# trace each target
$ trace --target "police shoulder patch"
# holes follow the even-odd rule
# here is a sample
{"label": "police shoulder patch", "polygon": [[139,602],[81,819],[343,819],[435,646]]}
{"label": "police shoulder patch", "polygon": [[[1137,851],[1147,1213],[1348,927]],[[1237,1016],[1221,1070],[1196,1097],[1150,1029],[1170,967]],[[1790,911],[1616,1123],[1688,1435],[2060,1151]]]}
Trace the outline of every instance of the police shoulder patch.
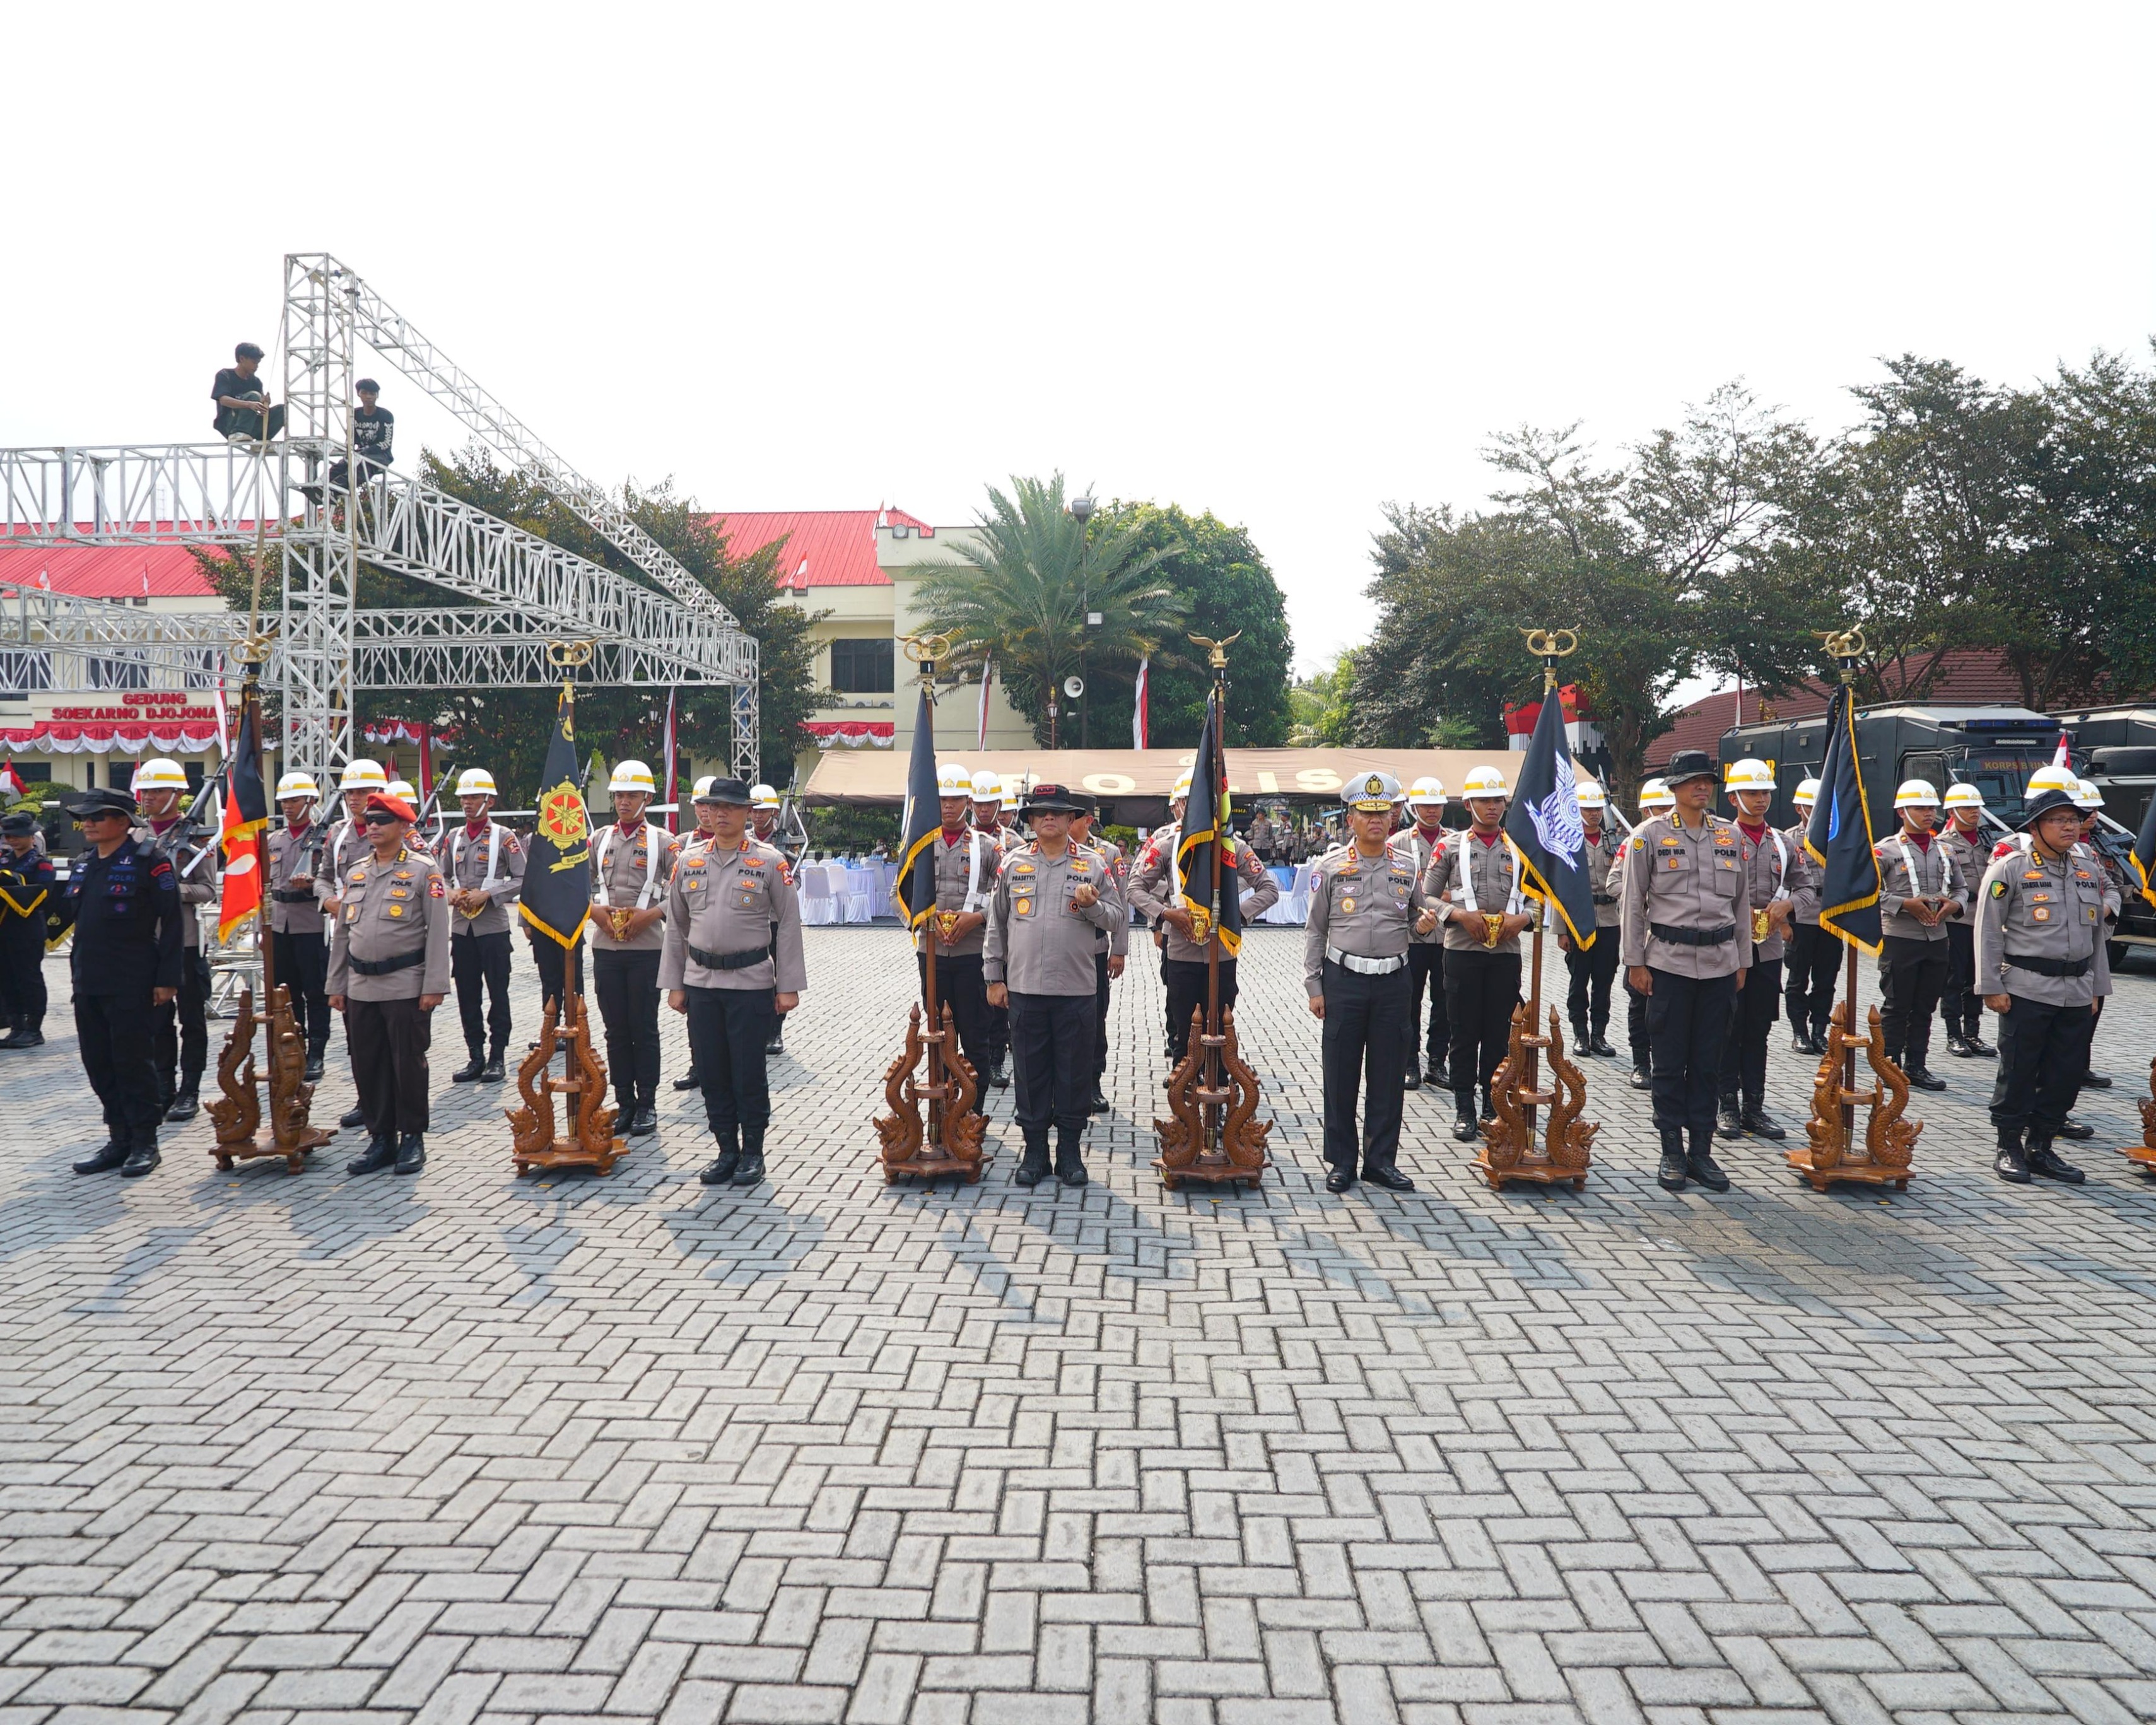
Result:
{"label": "police shoulder patch", "polygon": [[2007,896],[2009,889],[2006,882],[2002,880],[1993,881],[1991,887],[1991,896],[1995,899],[2002,899]]}
{"label": "police shoulder patch", "polygon": [[439,900],[445,897],[446,891],[445,884],[442,877],[438,874],[429,877],[428,887],[429,896],[432,898]]}

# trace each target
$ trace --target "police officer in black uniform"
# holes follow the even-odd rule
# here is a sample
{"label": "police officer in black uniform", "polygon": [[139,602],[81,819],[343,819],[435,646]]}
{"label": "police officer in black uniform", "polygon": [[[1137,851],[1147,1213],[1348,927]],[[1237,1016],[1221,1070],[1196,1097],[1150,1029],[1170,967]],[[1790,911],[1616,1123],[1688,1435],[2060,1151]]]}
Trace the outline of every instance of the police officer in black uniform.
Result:
{"label": "police officer in black uniform", "polygon": [[43,973],[49,920],[54,908],[54,867],[39,843],[37,818],[25,809],[0,818],[0,1011],[4,1013],[8,1032],[0,1041],[0,1050],[29,1049],[43,1045],[42,1024],[48,1005]]}
{"label": "police officer in black uniform", "polygon": [[159,1084],[152,1058],[153,1019],[179,997],[182,964],[182,913],[176,870],[153,843],[131,831],[137,804],[129,793],[110,788],[90,790],[63,802],[80,824],[90,847],[75,865],[67,886],[66,912],[74,933],[71,959],[74,1010],[83,1066],[102,1107],[109,1136],[106,1144],[73,1168],[85,1175],[119,1168],[125,1178],[145,1176],[158,1167]]}

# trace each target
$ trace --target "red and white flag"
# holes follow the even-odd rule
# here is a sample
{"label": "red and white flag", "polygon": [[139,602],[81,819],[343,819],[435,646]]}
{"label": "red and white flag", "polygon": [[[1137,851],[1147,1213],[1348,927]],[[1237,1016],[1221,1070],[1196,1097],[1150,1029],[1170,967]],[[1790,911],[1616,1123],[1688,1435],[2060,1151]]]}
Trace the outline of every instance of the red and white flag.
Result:
{"label": "red and white flag", "polygon": [[988,718],[990,692],[993,674],[993,660],[988,658],[983,661],[982,680],[978,702],[977,721],[977,748],[985,748]]}
{"label": "red and white flag", "polygon": [[1149,680],[1149,655],[1142,659],[1135,680],[1132,723],[1132,742],[1134,749],[1143,750],[1148,747],[1149,721],[1148,685]]}
{"label": "red and white flag", "polygon": [[677,767],[676,691],[670,689],[664,735],[662,799],[670,805],[666,814],[666,825],[670,833],[677,832],[678,798],[675,793]]}
{"label": "red and white flag", "polygon": [[2071,760],[2068,735],[2062,731],[2059,738],[2052,765],[2071,770],[2073,764]]}
{"label": "red and white flag", "polygon": [[146,599],[151,595],[146,563],[141,573],[142,596]]}
{"label": "red and white flag", "polygon": [[0,762],[0,794],[13,798],[20,798],[27,793],[25,783],[11,763]]}

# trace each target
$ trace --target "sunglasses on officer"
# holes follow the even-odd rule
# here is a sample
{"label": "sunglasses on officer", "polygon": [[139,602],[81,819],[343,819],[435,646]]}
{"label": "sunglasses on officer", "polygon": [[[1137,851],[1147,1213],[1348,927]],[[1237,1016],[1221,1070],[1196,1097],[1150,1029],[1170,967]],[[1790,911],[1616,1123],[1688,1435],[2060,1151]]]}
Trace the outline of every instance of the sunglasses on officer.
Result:
{"label": "sunglasses on officer", "polygon": [[382,810],[370,810],[362,818],[363,824],[368,827],[381,827],[398,824],[399,817]]}

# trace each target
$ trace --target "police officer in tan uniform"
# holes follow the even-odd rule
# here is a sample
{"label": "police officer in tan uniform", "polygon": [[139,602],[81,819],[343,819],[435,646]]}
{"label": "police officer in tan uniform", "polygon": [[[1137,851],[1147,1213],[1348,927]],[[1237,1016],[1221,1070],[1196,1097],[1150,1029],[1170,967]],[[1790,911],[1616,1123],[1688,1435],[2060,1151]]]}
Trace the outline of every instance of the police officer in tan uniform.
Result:
{"label": "police officer in tan uniform", "polygon": [[933,942],[937,963],[937,999],[949,1003],[963,1054],[978,1074],[984,1073],[989,1059],[987,986],[983,967],[988,906],[1003,855],[993,838],[969,826],[973,777],[963,765],[948,762],[938,768],[939,829],[929,842],[935,891],[935,911],[915,937],[917,969],[925,976],[929,946]]}
{"label": "police officer in tan uniform", "polygon": [[337,911],[329,954],[327,986],[331,1008],[344,1013],[355,1083],[369,1137],[368,1149],[348,1168],[357,1176],[392,1166],[398,1174],[414,1174],[425,1166],[424,1133],[429,1123],[429,1051],[431,1016],[450,988],[447,886],[432,859],[405,843],[416,814],[408,803],[378,792],[369,798],[362,820],[371,848],[365,858],[349,865],[336,885]]}
{"label": "police officer in tan uniform", "polygon": [[1071,821],[1071,843],[1094,853],[1103,861],[1106,881],[1120,910],[1120,918],[1096,941],[1096,1012],[1095,1066],[1088,1111],[1094,1115],[1106,1111],[1110,1105],[1103,1089],[1106,1060],[1106,1047],[1111,982],[1121,979],[1127,964],[1129,920],[1125,856],[1119,844],[1096,834],[1099,802],[1091,793],[1074,792],[1083,811]]}
{"label": "police officer in tan uniform", "polygon": [[[1974,905],[1945,924],[1949,961],[1939,1010],[1945,1026],[1948,1052],[1958,1057],[1995,1057],[1996,1049],[1982,1040],[1984,1001],[1974,986]],[[1992,844],[1981,822],[1984,807],[1981,791],[1974,784],[1950,783],[1943,798],[1947,820],[1938,831],[1938,842],[1946,853],[1958,880],[1974,892],[1989,867]]]}
{"label": "police officer in tan uniform", "polygon": [[1763,760],[1748,757],[1730,765],[1725,775],[1724,788],[1736,807],[1739,851],[1746,869],[1752,916],[1750,926],[1738,929],[1737,939],[1751,943],[1751,963],[1745,987],[1738,996],[1736,1014],[1721,1067],[1717,1132],[1730,1139],[1750,1133],[1770,1140],[1784,1139],[1787,1132],[1766,1110],[1763,1100],[1768,1041],[1780,1005],[1781,966],[1796,906],[1792,882],[1802,883],[1801,845],[1767,824],[1777,785],[1774,770]]}
{"label": "police officer in tan uniform", "polygon": [[[1628,1048],[1634,1068],[1627,1078],[1628,1087],[1642,1092],[1651,1091],[1651,1048],[1648,1029],[1646,996],[1634,988],[1629,972],[1622,969],[1621,913],[1625,861],[1630,852],[1629,844],[1620,845],[1608,876],[1608,891],[1617,899],[1620,921],[1618,939],[1609,943],[1620,957],[1620,978],[1626,1001]],[[1641,782],[1637,806],[1642,820],[1673,809],[1676,802],[1660,778],[1650,777]]]}
{"label": "police officer in tan uniform", "polygon": [[319,792],[313,778],[303,773],[287,773],[276,783],[276,799],[285,824],[266,833],[265,890],[276,978],[288,988],[295,1022],[306,1048],[305,1081],[320,1080],[331,1023],[326,991],[327,933],[315,873],[321,866],[326,829],[313,818]]}
{"label": "police officer in tan uniform", "polygon": [[[1396,1167],[1407,1065],[1414,1052],[1409,949],[1412,934],[1433,931],[1438,922],[1407,858],[1389,846],[1399,785],[1390,774],[1378,771],[1353,778],[1342,793],[1351,841],[1323,856],[1312,870],[1303,968],[1310,1009],[1322,1022],[1325,1154],[1327,1190],[1342,1193],[1355,1183],[1358,1158],[1363,1178],[1394,1191],[1412,1191],[1414,1182]],[[1357,1122],[1358,1086],[1366,1086],[1359,1142]]]}
{"label": "police officer in tan uniform", "polygon": [[1989,1107],[1999,1142],[1994,1170],[2004,1181],[2025,1184],[2032,1175],[2079,1184],[2086,1176],[2053,1151],[2086,1073],[2095,1019],[2093,1000],[2109,987],[2104,881],[2093,860],[2078,852],[2074,840],[2082,824],[2071,793],[2046,788],[2029,799],[2021,824],[2030,842],[2026,851],[2008,847],[1989,864],[1979,890],[1974,963],[1985,1005],[1999,1015],[1999,1067]]}
{"label": "police officer in tan uniform", "polygon": [[693,1060],[719,1154],[699,1175],[703,1183],[753,1186],[765,1177],[765,1137],[771,1114],[765,1050],[773,1018],[796,1005],[807,983],[798,900],[782,852],[747,835],[751,788],[738,778],[713,778],[696,793],[700,815],[708,808],[713,817],[708,842],[685,847],[668,886],[659,981],[673,1009],[686,1014]]}
{"label": "police officer in tan uniform", "polygon": [[1568,935],[1560,930],[1558,940],[1568,971],[1568,1013],[1573,1031],[1575,1047],[1584,1054],[1615,1058],[1615,1050],[1607,1040],[1612,985],[1620,963],[1616,895],[1609,883],[1611,867],[1621,851],[1622,839],[1606,821],[1607,795],[1599,783],[1583,783],[1577,789],[1586,843],[1586,858],[1598,938],[1585,952],[1574,949]]}
{"label": "police officer in tan uniform", "polygon": [[1708,812],[1719,771],[1703,750],[1680,750],[1672,756],[1662,778],[1676,803],[1669,814],[1641,822],[1627,841],[1620,906],[1623,952],[1631,985],[1646,999],[1651,1054],[1654,1113],[1661,1142],[1658,1183],[1674,1193],[1692,1180],[1718,1194],[1731,1184],[1712,1155],[1720,1069],[1727,1034],[1753,955],[1748,877],[1735,825]]}
{"label": "police officer in tan uniform", "polygon": [[[1416,1091],[1425,1083],[1435,1088],[1449,1086],[1450,1028],[1444,984],[1442,932],[1435,930],[1427,935],[1412,935],[1409,953],[1414,1024],[1418,1029],[1424,1024],[1424,1003],[1428,995],[1427,1029],[1419,1057],[1420,1070],[1412,1033],[1404,1088]],[[1405,802],[1410,820],[1389,840],[1420,879],[1449,839],[1442,821],[1447,798],[1444,783],[1434,776],[1418,778],[1409,788]]]}
{"label": "police officer in tan uniform", "polygon": [[[1022,845],[1024,839],[1004,821],[1004,809],[1014,796],[1009,782],[983,768],[973,774],[970,790],[970,818],[973,827],[996,846],[998,860]],[[1009,1009],[989,1004],[985,1009],[985,1050],[988,1065],[979,1073],[984,1086],[1000,1090],[1008,1087],[1010,1080],[1005,1069],[1009,1050]]]}
{"label": "police officer in tan uniform", "polygon": [[983,957],[991,1003],[1009,1006],[1017,1117],[1025,1149],[1014,1182],[1030,1189],[1049,1175],[1048,1130],[1052,1122],[1057,1135],[1054,1173],[1065,1187],[1088,1183],[1082,1148],[1093,1070],[1096,1026],[1096,938],[1127,915],[1099,855],[1071,843],[1071,820],[1086,807],[1081,797],[1059,784],[1036,784],[1021,809],[1021,819],[1032,828],[1032,840],[1005,858],[991,901]]}
{"label": "police officer in tan uniform", "polygon": [[608,1063],[613,1073],[619,1117],[628,1137],[647,1136],[656,1130],[655,1099],[661,1073],[658,1014],[666,891],[679,851],[675,837],[643,819],[656,784],[648,764],[627,758],[614,767],[608,786],[618,819],[592,834],[590,846],[593,906],[589,924],[594,991],[606,1033]]}
{"label": "police officer in tan uniform", "polygon": [[511,906],[521,892],[526,864],[524,846],[515,833],[490,818],[498,790],[490,772],[471,768],[460,773],[455,793],[465,821],[444,835],[440,859],[450,884],[452,969],[469,1062],[451,1074],[452,1082],[503,1082],[505,1053],[513,1031],[509,995],[511,947]]}
{"label": "police officer in tan uniform", "polygon": [[1934,831],[1941,806],[1938,793],[1929,782],[1913,778],[1899,786],[1895,801],[1902,830],[1874,847],[1880,877],[1882,948],[1879,959],[1884,1054],[1902,1069],[1911,1086],[1928,1091],[1943,1091],[1946,1082],[1929,1071],[1927,1059],[1933,1014],[1944,991],[1948,968],[1947,922],[1962,917],[1973,884],[1956,874],[1951,855]]}
{"label": "police officer in tan uniform", "polygon": [[1805,778],[1792,793],[1797,819],[1782,834],[1793,845],[1792,920],[1785,944],[1784,992],[1785,1009],[1791,1024],[1789,1045],[1794,1052],[1816,1056],[1823,1054],[1842,948],[1839,939],[1820,928],[1819,869],[1804,847],[1819,788],[1816,778]]}

